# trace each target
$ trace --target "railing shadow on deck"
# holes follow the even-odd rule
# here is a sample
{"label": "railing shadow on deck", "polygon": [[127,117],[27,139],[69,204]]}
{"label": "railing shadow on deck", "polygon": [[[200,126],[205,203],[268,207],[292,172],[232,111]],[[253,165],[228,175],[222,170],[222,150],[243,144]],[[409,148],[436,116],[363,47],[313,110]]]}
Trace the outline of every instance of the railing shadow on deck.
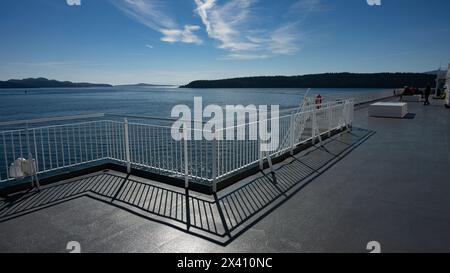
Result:
{"label": "railing shadow on deck", "polygon": [[0,200],[0,223],[82,197],[87,197],[124,210],[145,219],[163,224],[220,245],[226,246],[284,203],[332,166],[338,162],[354,149],[371,137],[375,132],[354,127],[353,131],[335,136],[305,151],[293,156],[281,164],[276,165],[273,173],[266,170],[245,184],[225,194],[213,195],[214,199],[192,195],[188,190],[180,189],[172,189],[132,179],[128,176],[105,172],[62,183],[49,186],[39,192],[29,191]]}

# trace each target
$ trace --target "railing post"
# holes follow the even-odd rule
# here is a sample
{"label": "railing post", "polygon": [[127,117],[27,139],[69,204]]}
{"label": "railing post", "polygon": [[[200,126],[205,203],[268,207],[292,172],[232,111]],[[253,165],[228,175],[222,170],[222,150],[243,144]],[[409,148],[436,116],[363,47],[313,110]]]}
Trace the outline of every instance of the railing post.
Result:
{"label": "railing post", "polygon": [[183,143],[184,165],[185,187],[185,204],[186,204],[185,208],[186,220],[187,228],[189,231],[191,224],[191,215],[190,217],[191,212],[190,207],[189,186],[189,171],[188,167],[189,165],[188,158],[189,160],[188,149],[188,129],[186,125],[183,128]]}
{"label": "railing post", "polygon": [[293,111],[290,118],[290,129],[289,131],[291,135],[290,138],[290,144],[291,148],[290,151],[291,157],[294,153],[295,137],[295,134],[297,130],[295,130],[296,126],[295,121],[295,114]]}
{"label": "railing post", "polygon": [[261,171],[264,170],[264,154],[261,150],[261,143],[259,146],[260,151],[259,152],[259,166]]}
{"label": "railing post", "polygon": [[124,143],[126,154],[127,171],[127,175],[131,173],[131,160],[130,153],[129,134],[129,125],[128,120],[126,117],[124,120],[124,132],[125,140],[124,138],[125,143]]}
{"label": "railing post", "polygon": [[354,112],[354,102],[355,101],[351,100],[350,107],[350,128],[351,132],[353,128]]}
{"label": "railing post", "polygon": [[333,112],[333,108],[331,107],[333,107],[331,103],[328,103],[328,137],[331,137],[331,132],[333,128],[332,123],[333,118],[332,114]]}
{"label": "railing post", "polygon": [[5,133],[2,133],[3,148],[4,164],[5,164],[6,176],[7,180],[11,179],[10,178],[8,162],[8,158],[7,153],[6,146]]}
{"label": "railing post", "polygon": [[270,152],[267,152],[267,158],[269,166],[271,173],[275,173],[273,166],[272,160],[271,157]]}
{"label": "railing post", "polygon": [[189,156],[188,155],[188,137],[187,128],[183,127],[183,132],[184,150],[184,160],[185,178],[185,188],[188,189],[189,187],[189,179],[188,160]]}
{"label": "railing post", "polygon": [[214,138],[212,142],[212,182],[212,189],[213,193],[216,193],[217,191],[217,140],[215,135]]}
{"label": "railing post", "polygon": [[312,144],[315,145],[316,135],[316,121],[317,123],[316,118],[317,118],[316,115],[316,109],[315,104],[313,108],[312,112],[313,110],[312,117]]}
{"label": "railing post", "polygon": [[344,115],[345,123],[345,127],[349,132],[350,130],[350,103],[348,99],[345,103],[345,111]]}
{"label": "railing post", "polygon": [[32,187],[36,186],[39,191],[40,189],[40,185],[39,180],[37,176],[37,167],[35,162],[33,158],[33,155],[31,149],[30,136],[30,132],[28,122],[26,125],[26,137],[28,154],[28,158],[29,164],[31,164],[30,168],[32,179],[31,184],[32,182]]}

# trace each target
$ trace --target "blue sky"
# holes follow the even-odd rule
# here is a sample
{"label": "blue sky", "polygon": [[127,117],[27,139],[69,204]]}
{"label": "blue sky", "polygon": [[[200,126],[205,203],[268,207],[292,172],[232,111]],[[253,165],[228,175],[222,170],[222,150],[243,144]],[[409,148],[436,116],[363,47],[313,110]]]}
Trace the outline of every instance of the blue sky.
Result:
{"label": "blue sky", "polygon": [[164,84],[182,84],[198,79],[213,79],[233,77],[263,75],[292,75],[327,72],[421,72],[437,69],[440,64],[445,68],[450,60],[450,0],[381,0],[381,6],[369,6],[366,0],[127,0],[2,0],[0,12],[0,80],[40,76],[62,80],[97,82],[117,84],[142,82]]}

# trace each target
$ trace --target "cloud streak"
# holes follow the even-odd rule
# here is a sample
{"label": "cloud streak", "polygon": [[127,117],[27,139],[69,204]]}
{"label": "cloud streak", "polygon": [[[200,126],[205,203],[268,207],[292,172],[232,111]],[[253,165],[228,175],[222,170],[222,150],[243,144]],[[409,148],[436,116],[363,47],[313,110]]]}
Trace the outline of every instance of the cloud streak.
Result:
{"label": "cloud streak", "polygon": [[248,19],[251,5],[255,3],[255,0],[230,0],[221,5],[220,6],[216,0],[194,0],[197,6],[196,10],[206,28],[208,36],[219,41],[220,43],[219,48],[226,49],[232,51],[255,50],[259,45],[241,36],[241,29]]}
{"label": "cloud streak", "polygon": [[189,43],[200,44],[203,42],[202,41],[199,37],[194,34],[194,31],[200,30],[200,26],[190,25],[186,25],[185,24],[184,29],[162,29],[161,32],[164,36],[161,39],[162,41],[171,43],[180,42]]}
{"label": "cloud streak", "polygon": [[[252,26],[259,24],[257,17],[252,15],[258,3],[258,0],[231,0],[218,2],[220,0],[194,0],[196,7],[196,12],[200,17],[206,29],[208,36],[219,42],[218,47],[225,50],[230,51],[224,60],[252,60],[263,59],[279,55],[287,55],[292,54],[299,50],[299,37],[301,37],[297,22],[286,22],[275,25],[271,25],[263,29]],[[304,10],[309,12],[318,5],[319,0],[300,0],[286,10],[287,15],[292,8]]]}
{"label": "cloud streak", "polygon": [[258,54],[242,53],[233,53],[229,54],[221,59],[224,60],[229,60],[242,61],[259,60],[266,59],[270,57],[269,55]]}
{"label": "cloud streak", "polygon": [[81,6],[81,0],[66,0],[67,5],[72,6]]}
{"label": "cloud streak", "polygon": [[202,44],[201,39],[193,32],[200,29],[200,26],[186,25],[184,27],[180,27],[175,20],[172,19],[164,10],[164,2],[159,0],[120,0],[118,1],[113,1],[114,5],[127,15],[132,18],[151,29],[160,33],[164,36],[160,40],[171,43],[181,42],[185,43]]}
{"label": "cloud streak", "polygon": [[[259,14],[261,9],[258,5],[261,0],[192,0],[195,7],[194,12],[200,19],[208,37],[216,42],[218,48],[226,52],[222,60],[253,60],[264,59],[276,56],[293,54],[300,49],[301,40],[303,35],[300,29],[300,23],[309,13],[322,9],[321,0],[299,0],[284,8],[284,12],[272,22]],[[188,24],[182,25],[178,24],[166,9],[167,5],[164,0],[111,0],[125,14],[151,29],[162,34],[161,41],[169,43],[203,44],[202,40],[198,35],[202,28],[194,24]]]}

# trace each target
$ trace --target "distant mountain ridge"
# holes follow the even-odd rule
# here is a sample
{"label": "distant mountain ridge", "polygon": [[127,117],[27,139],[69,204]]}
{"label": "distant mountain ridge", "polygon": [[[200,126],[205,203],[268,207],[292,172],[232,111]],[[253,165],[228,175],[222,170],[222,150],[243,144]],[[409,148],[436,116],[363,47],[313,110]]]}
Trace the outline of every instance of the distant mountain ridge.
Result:
{"label": "distant mountain ridge", "polygon": [[429,84],[434,86],[436,75],[423,73],[325,73],[323,74],[315,74],[296,76],[271,76],[251,77],[216,80],[206,80],[194,81],[184,86],[180,88],[400,88],[406,86],[424,87]]}
{"label": "distant mountain ridge", "polygon": [[76,83],[68,81],[64,81],[50,80],[46,78],[29,78],[25,79],[19,80],[14,79],[6,81],[0,81],[0,88],[30,88],[28,89],[35,88],[70,88],[103,87],[112,87],[112,85],[106,84],[81,83]]}

